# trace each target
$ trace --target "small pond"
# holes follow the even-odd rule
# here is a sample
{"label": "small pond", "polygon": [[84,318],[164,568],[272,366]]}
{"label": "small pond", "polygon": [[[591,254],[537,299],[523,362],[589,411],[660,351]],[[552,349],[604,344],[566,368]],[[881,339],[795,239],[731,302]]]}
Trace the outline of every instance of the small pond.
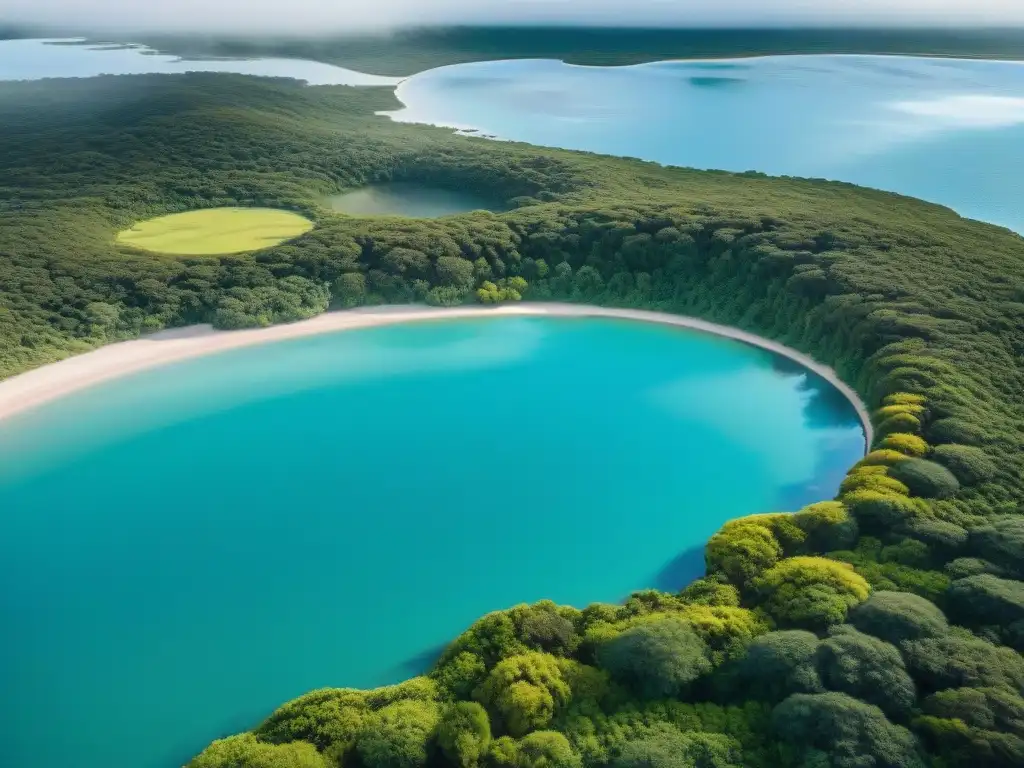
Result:
{"label": "small pond", "polygon": [[436,218],[481,210],[496,212],[506,211],[510,208],[496,196],[490,197],[471,192],[455,190],[413,182],[391,182],[352,190],[328,197],[326,202],[332,210],[354,216],[398,216],[418,218]]}

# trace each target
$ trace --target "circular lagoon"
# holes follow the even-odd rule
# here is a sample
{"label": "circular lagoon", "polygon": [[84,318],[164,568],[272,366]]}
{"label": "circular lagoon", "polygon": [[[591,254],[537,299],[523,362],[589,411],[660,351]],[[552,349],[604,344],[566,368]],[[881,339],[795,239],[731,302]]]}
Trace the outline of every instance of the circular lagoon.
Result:
{"label": "circular lagoon", "polygon": [[508,206],[496,200],[474,193],[409,182],[391,182],[352,190],[328,197],[325,203],[334,211],[354,216],[398,216],[418,218],[436,218],[479,210],[500,212],[508,210]]}
{"label": "circular lagoon", "polygon": [[153,369],[87,389],[4,422],[0,434],[0,625],[8,628],[0,644],[0,710],[9,764],[53,768],[174,768],[213,738],[251,726],[280,702],[319,686],[380,686],[423,671],[445,643],[489,610],[544,598],[582,606],[593,601],[617,601],[639,587],[677,589],[703,571],[702,545],[725,520],[750,513],[789,510],[833,495],[845,470],[863,451],[864,433],[853,406],[825,381],[779,356],[738,342],[677,328],[611,319],[498,317],[377,327],[249,347]]}

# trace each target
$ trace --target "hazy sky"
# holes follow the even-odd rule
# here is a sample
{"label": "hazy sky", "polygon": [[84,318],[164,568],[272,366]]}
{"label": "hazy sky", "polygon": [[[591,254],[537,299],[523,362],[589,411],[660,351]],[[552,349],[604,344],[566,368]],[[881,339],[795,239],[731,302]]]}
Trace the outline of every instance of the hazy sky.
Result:
{"label": "hazy sky", "polygon": [[1024,0],[4,0],[0,5],[0,22],[31,22],[95,28],[187,30],[203,31],[332,32],[426,24],[478,23],[579,22],[626,25],[741,26],[785,24],[856,25],[877,24],[1024,25]]}

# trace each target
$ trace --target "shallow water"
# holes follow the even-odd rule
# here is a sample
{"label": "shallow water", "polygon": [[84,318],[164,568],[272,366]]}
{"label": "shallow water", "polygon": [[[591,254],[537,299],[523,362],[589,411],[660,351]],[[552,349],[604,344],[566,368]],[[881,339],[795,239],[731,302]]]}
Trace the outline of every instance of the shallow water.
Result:
{"label": "shallow water", "polygon": [[394,86],[400,79],[366,74],[319,62],[285,58],[187,60],[174,56],[159,54],[147,47],[138,45],[85,45],[72,40],[52,40],[24,39],[20,40],[0,40],[0,80],[34,80],[49,78],[88,77],[102,75],[155,74],[181,74],[187,72],[223,72],[259,76],[292,78],[306,81],[313,85]]}
{"label": "shallow water", "polygon": [[472,129],[505,139],[640,158],[673,165],[835,179],[902,193],[951,206],[961,214],[1024,230],[1024,63],[904,57],[812,55],[709,61],[666,62],[619,68],[573,66],[550,60],[497,61],[457,65],[424,72],[405,81],[396,90],[406,109],[391,114],[394,119]]}
{"label": "shallow water", "polygon": [[409,182],[395,182],[366,187],[328,197],[325,202],[332,210],[354,216],[398,216],[424,218],[435,218],[478,210],[502,211],[508,208],[498,201],[473,193],[447,189]]}
{"label": "shallow water", "polygon": [[9,765],[42,768],[174,768],[219,735],[250,727],[279,703],[318,686],[379,686],[422,671],[443,644],[485,612],[544,597],[580,606],[596,600],[616,601],[639,587],[677,589],[702,571],[702,544],[724,521],[742,514],[790,509],[833,495],[843,471],[862,453],[864,434],[851,405],[822,380],[763,350],[686,330],[611,319],[494,318],[381,327],[247,348],[161,368],[78,393],[5,424],[0,434],[0,609],[0,713]]}

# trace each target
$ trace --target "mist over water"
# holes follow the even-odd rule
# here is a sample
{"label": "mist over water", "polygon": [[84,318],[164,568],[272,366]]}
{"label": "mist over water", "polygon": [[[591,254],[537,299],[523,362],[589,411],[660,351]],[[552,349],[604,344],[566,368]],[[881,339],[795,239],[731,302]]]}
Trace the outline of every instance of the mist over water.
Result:
{"label": "mist over water", "polygon": [[913,25],[972,26],[1024,24],[1024,12],[1018,0],[830,0],[826,2],[802,0],[632,0],[495,0],[378,0],[372,3],[338,2],[334,0],[293,0],[285,4],[268,0],[166,0],[160,3],[142,3],[130,0],[6,0],[3,20],[20,23],[70,25],[92,30],[212,32],[290,34],[324,34],[423,26],[487,24],[558,24],[626,26],[750,27],[788,25],[849,26]]}

